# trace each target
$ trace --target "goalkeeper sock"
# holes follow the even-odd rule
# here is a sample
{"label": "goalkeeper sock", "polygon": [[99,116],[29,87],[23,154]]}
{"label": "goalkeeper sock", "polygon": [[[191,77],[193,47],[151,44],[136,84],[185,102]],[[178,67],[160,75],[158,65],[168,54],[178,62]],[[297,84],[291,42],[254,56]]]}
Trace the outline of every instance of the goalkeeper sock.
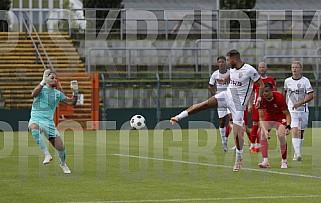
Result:
{"label": "goalkeeper sock", "polygon": [[61,163],[61,165],[65,165],[66,161],[65,163],[66,157],[66,149],[65,149],[61,151],[58,151],[58,153]]}
{"label": "goalkeeper sock", "polygon": [[45,142],[43,138],[40,134],[40,130],[38,129],[32,129],[31,132],[33,136],[33,137],[37,144],[45,155],[50,155],[50,154],[47,147]]}

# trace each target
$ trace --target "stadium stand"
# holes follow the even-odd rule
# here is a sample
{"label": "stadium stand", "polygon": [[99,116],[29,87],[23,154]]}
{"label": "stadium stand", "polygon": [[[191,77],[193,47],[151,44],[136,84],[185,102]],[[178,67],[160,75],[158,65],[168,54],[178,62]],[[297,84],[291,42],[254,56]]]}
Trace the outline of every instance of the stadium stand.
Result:
{"label": "stadium stand", "polygon": [[[31,108],[32,103],[31,92],[40,81],[43,73],[43,66],[37,56],[31,40],[25,33],[12,33],[0,32],[0,45],[1,49],[0,58],[0,82],[2,97],[5,97],[5,107],[10,109],[21,108]],[[85,75],[85,68],[77,52],[76,48],[73,47],[72,41],[67,33],[49,33],[41,32],[39,36],[49,57],[54,68],[58,73],[59,81],[66,96],[71,95],[70,84],[70,80],[78,80],[80,93],[84,95],[84,104],[75,106],[73,114],[64,116],[60,119],[71,119],[77,121],[84,121],[91,120],[91,106],[90,102],[92,93],[91,81],[87,73]],[[38,48],[41,54],[43,52],[42,48]],[[47,58],[42,59],[47,63]]]}

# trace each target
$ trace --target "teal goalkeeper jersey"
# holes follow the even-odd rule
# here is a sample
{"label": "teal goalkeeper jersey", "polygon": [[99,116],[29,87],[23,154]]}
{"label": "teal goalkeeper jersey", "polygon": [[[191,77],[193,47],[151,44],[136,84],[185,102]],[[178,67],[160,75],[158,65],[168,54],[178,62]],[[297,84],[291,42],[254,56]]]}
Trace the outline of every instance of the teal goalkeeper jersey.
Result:
{"label": "teal goalkeeper jersey", "polygon": [[55,112],[56,108],[60,101],[64,101],[67,97],[61,92],[55,89],[51,89],[46,86],[44,86],[42,90],[38,96],[33,99],[33,103],[31,111],[31,119],[34,121],[51,121],[53,120],[53,116]]}

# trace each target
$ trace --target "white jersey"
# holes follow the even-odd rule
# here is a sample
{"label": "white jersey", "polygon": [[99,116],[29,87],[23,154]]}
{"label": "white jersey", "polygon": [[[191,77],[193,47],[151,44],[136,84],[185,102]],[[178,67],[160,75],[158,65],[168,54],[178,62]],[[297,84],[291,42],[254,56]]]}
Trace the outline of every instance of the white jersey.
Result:
{"label": "white jersey", "polygon": [[287,93],[286,98],[288,109],[291,112],[308,112],[308,104],[306,103],[295,109],[293,111],[292,106],[305,98],[307,94],[313,92],[313,89],[308,78],[307,80],[307,78],[303,76],[299,79],[294,79],[291,77],[287,78],[284,83],[284,88]]}
{"label": "white jersey", "polygon": [[228,87],[228,91],[230,91],[232,97],[236,107],[241,109],[238,110],[245,110],[246,107],[253,89],[253,83],[258,81],[260,78],[260,76],[255,68],[248,64],[243,64],[243,65],[240,69],[236,69],[236,68],[230,70],[230,82]]}
{"label": "white jersey", "polygon": [[211,85],[216,86],[217,92],[218,93],[224,91],[226,91],[228,86],[228,83],[227,82],[222,84],[218,83],[217,84],[217,79],[221,79],[225,78],[230,75],[230,71],[228,68],[227,71],[224,73],[223,74],[218,71],[220,70],[217,70],[211,75],[209,83]]}

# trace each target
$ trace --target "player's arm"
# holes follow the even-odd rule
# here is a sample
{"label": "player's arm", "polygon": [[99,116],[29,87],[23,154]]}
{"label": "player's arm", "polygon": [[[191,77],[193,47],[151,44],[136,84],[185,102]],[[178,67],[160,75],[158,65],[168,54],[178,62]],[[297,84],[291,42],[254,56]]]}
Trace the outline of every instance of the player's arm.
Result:
{"label": "player's arm", "polygon": [[292,108],[293,110],[301,106],[301,105],[305,105],[304,104],[309,102],[310,101],[314,98],[314,96],[313,92],[309,92],[311,93],[308,93],[306,97],[302,100],[295,104],[294,104]]}
{"label": "player's arm", "polygon": [[261,107],[260,106],[260,102],[261,102],[264,89],[264,84],[261,78],[255,82],[258,86],[259,88],[259,90],[257,100],[255,106],[257,108]]}
{"label": "player's arm", "polygon": [[71,106],[75,106],[77,102],[78,98],[78,95],[75,95],[71,98],[66,98],[65,100],[61,101],[66,104]]}
{"label": "player's arm", "polygon": [[208,90],[212,93],[210,94],[215,95],[217,90],[216,91],[216,86],[211,84],[208,84]]}
{"label": "player's arm", "polygon": [[281,112],[283,112],[283,113],[286,117],[286,127],[285,134],[288,135],[291,129],[291,117],[290,113],[288,109],[285,110]]}
{"label": "player's arm", "polygon": [[35,87],[31,94],[31,98],[32,96],[33,98],[38,96],[41,92],[43,87],[41,84],[38,84],[37,87]]}
{"label": "player's arm", "polygon": [[68,105],[70,105],[75,106],[77,102],[78,98],[78,94],[79,90],[78,88],[78,84],[77,80],[74,80],[70,82],[70,86],[73,94],[73,97],[71,98],[67,98],[64,100],[62,102]]}
{"label": "player's arm", "polygon": [[49,75],[51,71],[50,69],[46,69],[43,74],[43,76],[42,80],[32,92],[31,94],[31,98],[32,96],[33,98],[38,96],[41,92],[44,85],[45,87],[46,83],[46,79]]}

